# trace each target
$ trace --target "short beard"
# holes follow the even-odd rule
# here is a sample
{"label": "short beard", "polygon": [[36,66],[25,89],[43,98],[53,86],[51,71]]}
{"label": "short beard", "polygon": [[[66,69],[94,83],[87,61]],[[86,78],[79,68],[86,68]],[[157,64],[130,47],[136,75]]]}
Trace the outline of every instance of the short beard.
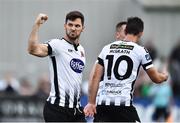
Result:
{"label": "short beard", "polygon": [[71,37],[71,36],[67,34],[67,38],[68,37],[70,41],[74,41],[79,38],[79,36],[73,37]]}
{"label": "short beard", "polygon": [[79,36],[73,37],[68,34],[68,32],[66,32],[66,34],[70,41],[74,41],[79,38]]}

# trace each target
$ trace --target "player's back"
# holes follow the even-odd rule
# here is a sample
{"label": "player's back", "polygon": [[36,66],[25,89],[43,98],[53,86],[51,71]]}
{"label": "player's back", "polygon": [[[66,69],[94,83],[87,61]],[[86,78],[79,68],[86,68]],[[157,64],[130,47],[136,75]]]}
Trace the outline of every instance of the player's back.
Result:
{"label": "player's back", "polygon": [[123,105],[127,106],[131,105],[132,101],[132,99],[133,87],[138,74],[139,70],[141,64],[145,64],[151,62],[151,59],[148,52],[142,47],[137,44],[133,42],[127,41],[117,41],[105,46],[101,52],[98,58],[103,60],[104,68],[104,77],[102,86],[99,91],[99,101],[97,100],[99,104],[103,103],[103,102],[107,105],[113,104],[114,105],[119,105],[123,104]]}

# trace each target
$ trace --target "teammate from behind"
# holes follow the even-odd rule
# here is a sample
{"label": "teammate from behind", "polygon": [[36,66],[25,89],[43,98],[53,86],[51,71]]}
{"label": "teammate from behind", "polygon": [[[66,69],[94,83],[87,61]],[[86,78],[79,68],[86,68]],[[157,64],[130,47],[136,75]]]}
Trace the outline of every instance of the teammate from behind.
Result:
{"label": "teammate from behind", "polygon": [[[98,57],[97,61],[94,68],[92,70],[88,88],[89,92],[88,97],[88,103],[85,107],[84,110],[86,116],[95,116],[94,122],[99,122],[140,122],[139,117],[135,108],[132,104],[133,98],[134,84],[137,77],[140,66],[142,65],[144,69],[147,73],[153,82],[159,84],[167,80],[168,76],[167,72],[163,73],[158,72],[156,68],[153,66],[151,58],[147,50],[143,47],[138,45],[137,43],[142,35],[144,27],[143,21],[139,17],[134,17],[128,18],[126,27],[125,31],[126,35],[124,39],[119,41],[116,41],[105,46]],[[99,84],[102,74],[104,79],[102,85],[100,89]],[[99,88],[99,95],[96,100],[98,88]]]}

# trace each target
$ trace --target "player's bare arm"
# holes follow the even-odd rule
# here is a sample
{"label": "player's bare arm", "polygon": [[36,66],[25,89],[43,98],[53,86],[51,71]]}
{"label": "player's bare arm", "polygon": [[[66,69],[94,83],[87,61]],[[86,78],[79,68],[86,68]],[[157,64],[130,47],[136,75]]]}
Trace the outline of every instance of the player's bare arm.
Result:
{"label": "player's bare arm", "polygon": [[104,70],[103,66],[99,65],[101,64],[96,63],[93,68],[91,72],[89,84],[88,91],[89,91],[88,98],[88,103],[84,109],[84,112],[86,116],[93,116],[94,114],[95,112],[96,114],[96,97],[99,86],[99,83],[101,79],[101,77],[103,74],[103,70]]}
{"label": "player's bare arm", "polygon": [[158,71],[155,67],[151,67],[153,68],[150,68],[146,71],[151,80],[156,83],[159,84],[167,80],[168,78],[168,73],[164,71],[163,73],[158,72]]}
{"label": "player's bare arm", "polygon": [[89,91],[88,89],[89,93],[89,102],[93,104],[95,104],[96,100],[95,101],[97,93],[99,87],[99,83],[101,79],[101,77],[103,74],[103,66],[97,63],[96,63],[91,73],[90,77],[89,86]]}
{"label": "player's bare arm", "polygon": [[46,14],[42,14],[42,13],[38,15],[33,26],[32,31],[30,34],[30,36],[28,42],[28,52],[33,55],[36,56],[40,57],[44,57],[48,55],[48,45],[46,44],[39,43],[38,34],[39,29],[42,24],[46,21],[47,21],[48,17]]}

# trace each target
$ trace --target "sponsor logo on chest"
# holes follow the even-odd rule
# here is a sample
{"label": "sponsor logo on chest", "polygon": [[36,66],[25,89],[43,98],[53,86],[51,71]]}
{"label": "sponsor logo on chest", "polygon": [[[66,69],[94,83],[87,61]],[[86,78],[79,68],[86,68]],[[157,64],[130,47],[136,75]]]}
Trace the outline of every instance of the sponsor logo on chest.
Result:
{"label": "sponsor logo on chest", "polygon": [[77,73],[82,73],[83,69],[84,69],[84,65],[83,61],[79,59],[73,58],[70,62],[70,66],[73,71]]}

